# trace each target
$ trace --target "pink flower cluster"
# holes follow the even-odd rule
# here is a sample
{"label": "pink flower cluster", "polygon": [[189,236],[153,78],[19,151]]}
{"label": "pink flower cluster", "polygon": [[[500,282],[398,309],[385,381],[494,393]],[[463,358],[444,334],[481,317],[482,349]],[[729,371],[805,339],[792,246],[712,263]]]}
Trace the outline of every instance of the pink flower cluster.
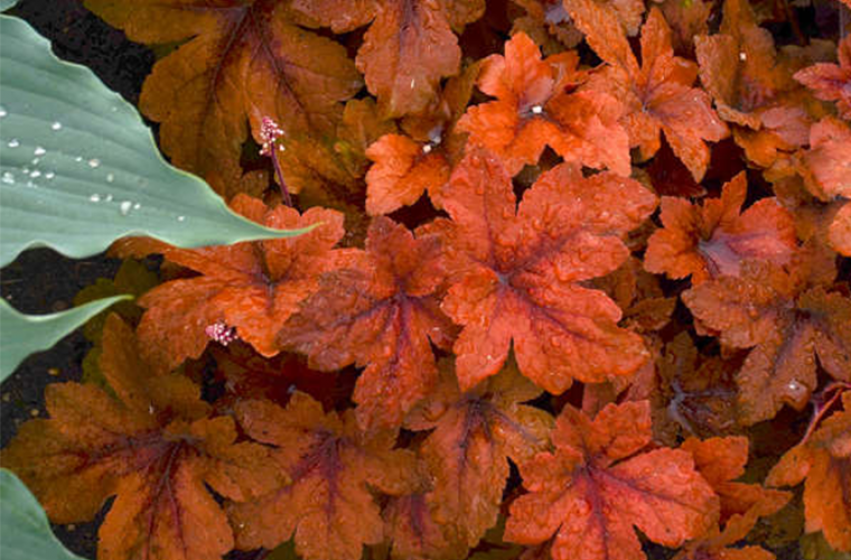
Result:
{"label": "pink flower cluster", "polygon": [[283,135],[283,131],[275,121],[268,117],[263,117],[261,122],[260,137],[262,144],[260,152],[260,155],[267,156],[271,156],[275,141]]}
{"label": "pink flower cluster", "polygon": [[232,327],[228,327],[228,325],[222,321],[216,321],[218,322],[208,325],[205,329],[205,334],[211,339],[225,346],[239,338],[236,333],[236,329]]}

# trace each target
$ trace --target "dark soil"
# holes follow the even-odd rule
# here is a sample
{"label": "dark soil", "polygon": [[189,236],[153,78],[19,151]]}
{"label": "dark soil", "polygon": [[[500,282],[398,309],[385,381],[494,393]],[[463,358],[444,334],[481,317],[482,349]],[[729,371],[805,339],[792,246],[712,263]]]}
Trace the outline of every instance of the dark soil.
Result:
{"label": "dark soil", "polygon": [[[86,65],[94,71],[107,86],[118,92],[128,101],[136,104],[144,80],[154,63],[153,53],[145,47],[128,41],[123,33],[112,28],[84,8],[79,0],[24,0],[11,12],[30,23],[37,31],[51,40],[54,53],[61,58]],[[68,259],[49,249],[29,250],[2,270],[0,281],[0,295],[19,311],[34,314],[50,313],[71,307],[74,297],[81,289],[94,283],[97,278],[114,276],[121,261],[101,255],[81,260]],[[77,331],[60,342],[50,350],[30,356],[0,387],[0,446],[4,447],[14,435],[22,421],[45,414],[43,392],[48,383],[78,380],[81,374],[81,361],[91,345]],[[79,525],[55,526],[54,531],[70,550],[86,558],[95,558],[99,518],[92,522]]]}

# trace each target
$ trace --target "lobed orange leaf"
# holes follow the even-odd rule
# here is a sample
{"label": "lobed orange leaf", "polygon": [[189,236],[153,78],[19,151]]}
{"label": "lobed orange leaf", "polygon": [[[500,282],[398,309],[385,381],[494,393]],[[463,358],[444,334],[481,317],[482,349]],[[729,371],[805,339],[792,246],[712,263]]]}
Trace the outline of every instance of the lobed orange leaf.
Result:
{"label": "lobed orange leaf", "polygon": [[835,102],[840,116],[847,120],[851,120],[851,39],[847,36],[837,45],[838,64],[819,63],[794,73],[794,79],[801,83],[810,89],[818,99]]}
{"label": "lobed orange leaf", "polygon": [[573,25],[568,12],[564,7],[562,0],[512,0],[525,10],[527,15],[514,18],[510,35],[515,35],[522,32],[529,36],[535,43],[541,47],[542,52],[548,55],[555,54],[577,46],[582,40],[582,34]]}
{"label": "lobed orange leaf", "polygon": [[693,455],[697,469],[710,484],[721,499],[721,516],[724,526],[723,531],[714,526],[703,536],[686,544],[675,560],[774,560],[773,554],[758,546],[730,547],[743,539],[753,528],[759,517],[771,515],[783,508],[791,497],[791,493],[763,488],[759,485],[734,482],[732,480],[744,474],[744,467],[748,459],[748,440],[744,437],[713,438],[702,441],[690,437],[681,447]]}
{"label": "lobed orange leaf", "polygon": [[725,0],[723,20],[719,34],[713,35],[702,35],[695,38],[696,53],[702,82],[715,101],[721,116],[726,121],[756,129],[760,127],[758,110],[774,101],[779,92],[789,85],[790,81],[783,68],[777,64],[777,55],[771,33],[757,25],[755,16],[749,2],[742,0]]}
{"label": "lobed orange leaf", "polygon": [[[742,519],[732,520],[733,516],[750,516],[752,522],[756,523],[756,516],[768,516],[783,508],[791,497],[791,493],[764,488],[758,484],[750,484],[733,481],[745,474],[745,466],[748,460],[748,440],[744,435],[724,438],[710,438],[702,441],[695,438],[689,438],[681,445],[682,449],[692,454],[695,462],[695,467],[713,488],[720,498],[721,508],[721,522],[742,524]],[[740,526],[738,530],[746,534],[751,527]]]}
{"label": "lobed orange leaf", "polygon": [[467,556],[467,546],[457,541],[457,535],[447,534],[454,531],[452,527],[436,521],[433,512],[433,508],[429,503],[425,489],[419,488],[408,494],[391,498],[383,513],[385,521],[385,533],[388,540],[392,543],[391,558],[402,560],[453,560]]}
{"label": "lobed orange leaf", "polygon": [[535,165],[547,144],[566,160],[595,168],[607,168],[623,176],[629,176],[630,170],[627,136],[618,122],[622,108],[612,96],[597,92],[580,92],[570,93],[566,90],[586,80],[583,72],[578,71],[578,57],[575,52],[565,52],[542,61],[539,49],[522,31],[505,44],[505,56],[493,55],[483,61],[478,83],[479,89],[498,100],[470,107],[458,123],[459,129],[470,133],[469,141],[473,145],[486,148],[501,158],[509,174],[516,175],[526,164]]}
{"label": "lobed orange leaf", "polygon": [[790,262],[797,243],[793,217],[773,198],[764,198],[741,213],[747,192],[746,173],[741,173],[724,185],[720,199],[707,199],[702,206],[693,205],[686,200],[675,197],[662,197],[660,217],[664,226],[649,238],[644,262],[646,270],[676,279],[692,276],[692,283],[696,285],[722,275],[739,275],[742,260],[757,259],[782,265]]}
{"label": "lobed orange leaf", "polygon": [[817,384],[815,356],[824,369],[837,380],[851,381],[851,299],[837,292],[829,292],[819,285],[808,289],[805,279],[766,263],[748,262],[742,268],[740,277],[721,277],[684,292],[682,298],[695,316],[704,325],[720,333],[720,340],[724,345],[736,348],[752,348],[737,376],[742,422],[747,425],[772,418],[785,403],[799,410],[805,406]]}
{"label": "lobed orange leaf", "polygon": [[630,255],[621,238],[637,226],[654,210],[656,198],[636,181],[605,172],[585,179],[576,167],[564,163],[542,175],[517,204],[508,173],[496,157],[483,151],[472,151],[458,166],[444,192],[444,207],[453,220],[437,222],[436,229],[441,229],[453,274],[452,283],[441,307],[463,329],[454,346],[458,379],[463,391],[501,370],[512,342],[521,373],[549,392],[562,393],[576,379],[586,382],[601,382],[609,375],[627,375],[638,369],[649,357],[639,336],[617,326],[622,310],[602,292],[585,287],[582,282],[614,271]]}
{"label": "lobed orange leaf", "polygon": [[130,329],[115,314],[108,316],[103,333],[103,352],[99,365],[115,396],[93,386],[74,383],[54,384],[47,387],[46,402],[50,418],[28,421],[2,455],[2,465],[15,471],[37,496],[54,523],[91,521],[109,497],[116,496],[99,531],[98,557],[105,560],[140,558],[171,560],[217,560],[233,548],[233,534],[224,513],[205,484],[225,498],[243,502],[272,490],[283,478],[270,462],[267,449],[253,443],[237,443],[237,430],[231,417],[211,417],[211,407],[200,399],[200,388],[181,375],[150,376],[146,363],[138,355],[140,345]]}
{"label": "lobed orange leaf", "polygon": [[86,6],[112,25],[125,31],[130,39],[147,44],[161,44],[185,41],[179,48],[157,62],[143,86],[139,104],[142,112],[151,119],[160,123],[160,143],[175,165],[204,177],[218,192],[230,195],[242,174],[239,162],[241,147],[248,134],[246,123],[249,118],[258,139],[262,116],[271,117],[289,133],[332,130],[342,111],[340,104],[361,89],[362,81],[342,45],[296,26],[295,15],[286,3],[265,0],[204,2],[199,0],[142,1],[130,3],[107,0],[86,0]]}
{"label": "lobed orange leaf", "polygon": [[644,558],[639,540],[633,527],[637,527],[650,540],[673,548],[708,531],[718,520],[718,499],[712,489],[696,470],[690,454],[682,450],[663,449],[641,452],[651,441],[650,408],[648,402],[633,402],[619,405],[609,404],[593,420],[569,406],[562,411],[553,434],[554,452],[540,453],[520,467],[527,494],[520,497],[511,504],[505,535],[506,540],[523,544],[538,544],[554,537],[551,554],[554,560],[639,560]]}
{"label": "lobed orange leaf", "polygon": [[478,65],[470,65],[459,76],[449,79],[440,97],[424,113],[408,116],[401,124],[407,135],[395,134],[384,135],[368,148],[366,155],[375,163],[366,175],[367,189],[366,211],[371,215],[387,214],[407,205],[414,204],[427,190],[434,207],[441,208],[441,188],[448,181],[452,165],[461,157],[467,136],[457,131],[455,126],[468,104],[478,72]]}
{"label": "lobed orange leaf", "polygon": [[641,31],[641,66],[637,61],[622,30],[611,14],[599,7],[594,0],[571,0],[572,12],[577,25],[586,35],[587,42],[608,65],[592,76],[585,89],[608,93],[620,101],[625,108],[622,120],[629,136],[631,147],[639,147],[641,159],[649,159],[660,149],[660,132],[664,131],[667,141],[674,153],[688,168],[696,181],[702,180],[709,163],[709,150],[705,141],[717,142],[727,136],[729,130],[712,109],[709,96],[701,89],[691,87],[697,76],[697,68],[694,62],[673,55],[671,32],[660,9],[653,7]]}
{"label": "lobed orange leaf", "polygon": [[390,118],[423,111],[437,93],[441,78],[457,74],[462,54],[453,30],[460,31],[465,25],[478,19],[484,13],[485,3],[481,0],[463,0],[450,2],[445,0],[361,0],[354,2],[331,0],[316,2],[298,0],[293,7],[324,25],[330,26],[337,33],[347,32],[371,22],[357,56],[356,65],[364,75],[369,91],[378,98],[379,108],[384,116]]}
{"label": "lobed orange leaf", "polygon": [[[602,12],[608,14],[616,20],[629,36],[634,36],[638,34],[642,21],[642,17],[645,11],[645,4],[640,0],[594,0],[596,4],[596,8]],[[575,0],[562,0],[565,10],[572,15],[583,10],[583,2],[578,2]]]}
{"label": "lobed orange leaf", "polygon": [[829,544],[838,551],[851,552],[851,392],[846,392],[842,395],[843,411],[835,411],[808,440],[787,452],[773,468],[766,479],[766,483],[773,486],[793,486],[805,481],[804,491],[805,527],[808,533],[821,531]]}
{"label": "lobed orange leaf", "polygon": [[441,347],[447,347],[455,334],[451,323],[439,309],[439,297],[444,275],[440,241],[434,234],[416,237],[404,227],[385,217],[374,219],[368,231],[365,252],[359,252],[337,271],[324,276],[317,292],[303,303],[298,313],[290,318],[280,331],[278,340],[283,347],[308,354],[310,367],[323,370],[334,370],[353,363],[366,368],[357,382],[353,399],[358,404],[357,417],[362,426],[400,426],[404,416],[437,382],[437,369],[430,341]]}
{"label": "lobed orange leaf", "polygon": [[231,203],[233,210],[248,218],[272,228],[289,229],[323,223],[310,232],[293,238],[196,249],[183,249],[145,238],[136,238],[119,242],[114,250],[122,255],[142,256],[154,252],[162,253],[167,260],[199,272],[200,276],[166,282],[144,295],[138,303],[147,309],[138,327],[143,354],[160,371],[170,371],[188,358],[199,358],[211,339],[205,329],[219,321],[236,330],[237,336],[254,347],[262,355],[269,357],[279,352],[276,340],[277,333],[291,314],[296,311],[299,303],[318,289],[320,274],[336,267],[339,260],[346,258],[347,251],[331,249],[344,235],[341,213],[314,207],[301,215],[294,209],[282,205],[269,209],[261,200],[238,194]]}
{"label": "lobed orange leaf", "polygon": [[547,446],[552,417],[543,410],[520,404],[538,396],[543,392],[521,376],[512,363],[499,374],[463,393],[451,367],[444,367],[440,383],[406,420],[406,427],[415,430],[435,429],[423,442],[420,452],[430,471],[435,486],[425,497],[432,507],[435,521],[454,533],[454,538],[467,547],[474,547],[489,528],[495,525],[509,472],[508,458],[519,464]]}
{"label": "lobed orange leaf", "polygon": [[811,194],[823,201],[829,201],[835,198],[843,201],[842,207],[834,217],[829,230],[830,243],[837,251],[845,255],[851,255],[851,206],[848,202],[851,198],[851,128],[838,120],[828,117],[813,125],[810,131],[810,148],[801,153],[796,169],[804,179],[804,185]]}
{"label": "lobed orange leaf", "polygon": [[303,393],[295,392],[285,410],[267,401],[247,401],[237,404],[235,411],[240,424],[249,436],[269,447],[273,464],[293,480],[253,502],[227,504],[227,511],[236,536],[236,547],[247,550],[262,547],[271,549],[294,536],[297,555],[308,560],[360,560],[363,544],[378,544],[384,537],[380,509],[371,490],[392,494],[401,494],[409,483],[410,474],[416,465],[413,452],[393,449],[396,437],[390,432],[361,432],[352,414],[324,413],[320,404]]}

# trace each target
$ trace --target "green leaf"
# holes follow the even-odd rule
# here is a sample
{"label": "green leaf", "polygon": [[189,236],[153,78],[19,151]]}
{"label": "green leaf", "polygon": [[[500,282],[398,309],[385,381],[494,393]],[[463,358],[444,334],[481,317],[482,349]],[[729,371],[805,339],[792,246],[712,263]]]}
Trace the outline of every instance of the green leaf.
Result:
{"label": "green leaf", "polygon": [[60,61],[50,51],[49,43],[22,20],[0,15],[0,203],[0,267],[10,263],[24,248],[47,245],[70,257],[78,258],[102,252],[114,239],[129,235],[147,235],[184,248],[292,236],[308,230],[287,231],[265,228],[231,212],[221,198],[203,181],[164,162],[149,130],[134,107],[103,85],[88,68]]}
{"label": "green leaf", "polygon": [[65,549],[61,542],[53,535],[46,515],[35,498],[26,487],[10,470],[0,468],[0,532],[3,536],[0,540],[0,556],[4,560],[84,560]]}
{"label": "green leaf", "polygon": [[131,296],[122,295],[99,300],[58,313],[36,316],[23,314],[14,309],[4,300],[0,299],[0,381],[4,381],[29,354],[49,348],[89,319],[118,301],[130,299]]}

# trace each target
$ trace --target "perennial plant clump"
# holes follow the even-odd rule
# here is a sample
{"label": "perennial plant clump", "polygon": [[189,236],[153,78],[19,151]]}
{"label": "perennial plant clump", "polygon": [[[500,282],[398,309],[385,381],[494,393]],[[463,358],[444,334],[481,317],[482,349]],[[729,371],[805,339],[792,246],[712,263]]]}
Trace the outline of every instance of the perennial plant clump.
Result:
{"label": "perennial plant clump", "polygon": [[[86,329],[94,343],[84,382],[52,383],[45,394],[47,417],[24,422],[0,459],[28,485],[55,524],[89,521],[106,507],[97,548],[101,560],[214,560],[240,549],[259,558],[291,540],[304,560],[413,559],[749,560],[851,553],[851,26],[824,37],[806,37],[799,28],[801,9],[781,0],[219,0],[85,0],[85,6],[139,43],[166,46],[142,89],[138,108],[159,127],[160,147],[174,164],[203,177],[237,214],[274,229],[315,228],[295,237],[185,250],[144,236],[121,239],[109,250],[128,270],[150,254],[162,255],[156,286]],[[128,273],[105,285],[120,292]],[[829,5],[833,15],[848,9],[840,0]]]}

